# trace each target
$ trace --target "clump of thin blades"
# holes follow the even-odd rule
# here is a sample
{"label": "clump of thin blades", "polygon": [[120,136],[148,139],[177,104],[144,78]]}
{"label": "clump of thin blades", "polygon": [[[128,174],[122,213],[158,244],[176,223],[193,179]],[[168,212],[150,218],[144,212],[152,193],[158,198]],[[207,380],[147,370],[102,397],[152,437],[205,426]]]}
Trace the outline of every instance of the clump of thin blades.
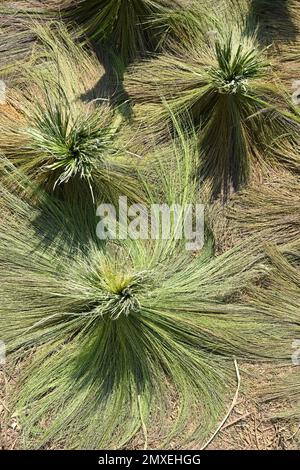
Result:
{"label": "clump of thin blades", "polygon": [[125,140],[118,137],[123,121],[121,113],[111,108],[107,102],[98,96],[96,90],[94,99],[86,102],[83,97],[86,92],[94,88],[103,71],[96,58],[91,52],[76,44],[69,33],[62,26],[55,30],[37,27],[35,31],[41,42],[40,51],[44,52],[42,61],[40,52],[35,64],[24,68],[19,81],[19,86],[9,92],[7,98],[8,110],[3,112],[0,117],[0,148],[3,154],[15,164],[49,190],[54,190],[59,186],[63,187],[72,182],[80,181],[86,184],[94,199],[94,193],[102,192],[104,197],[110,198],[109,194],[119,188],[122,193],[137,199],[137,191],[134,187],[134,172],[133,155],[127,150]]}
{"label": "clump of thin blades", "polygon": [[285,399],[285,404],[284,409],[279,408],[273,415],[274,418],[289,418],[298,422],[300,417],[300,386],[299,363],[298,351],[299,347],[298,340],[299,336],[300,286],[300,244],[298,239],[279,248],[273,245],[269,246],[267,250],[272,271],[270,277],[269,284],[267,288],[259,292],[259,298],[257,302],[262,310],[275,319],[281,326],[282,335],[281,342],[285,344],[286,349],[291,351],[290,357],[286,365],[286,374],[282,374],[279,380],[267,387],[265,386],[261,392],[263,400]]}
{"label": "clump of thin blades", "polygon": [[[10,81],[4,103],[0,105],[0,262],[0,331],[12,365],[21,363],[21,374],[8,405],[21,427],[25,448],[109,449],[128,448],[204,446],[219,428],[239,382],[238,363],[244,361],[290,361],[290,345],[299,331],[300,288],[299,207],[299,116],[273,70],[264,37],[275,37],[274,25],[262,13],[267,0],[217,0],[212,7],[211,2],[155,0],[49,0],[31,2],[5,2],[0,8],[0,73],[8,73]],[[237,192],[213,227],[223,225],[239,243],[217,256],[216,245],[227,233],[211,233],[205,224],[204,240],[191,251],[186,233],[178,239],[179,221],[185,220],[184,207],[217,198],[222,205],[229,200],[232,191]],[[146,236],[130,237],[123,222],[106,217],[119,237],[99,239],[99,216],[95,203],[112,203],[117,213],[120,194],[136,204],[141,215],[146,215]],[[100,88],[111,73],[98,63],[103,50],[121,67],[113,72],[123,99],[131,98],[121,108],[113,105],[120,97],[104,98]],[[180,218],[170,217],[170,235],[165,238],[159,230],[151,239],[151,211],[154,204],[179,207]],[[285,15],[288,25],[278,22],[282,42],[299,27],[296,1],[290,0]],[[300,398],[299,374],[295,373],[267,396]],[[257,186],[255,176],[277,175]],[[132,105],[133,121],[126,120],[124,109]],[[293,61],[297,44],[295,35],[289,60]],[[298,403],[289,415],[299,418]],[[123,64],[130,65],[123,83]],[[275,1],[276,13],[283,2]],[[28,29],[30,16],[36,22]],[[137,223],[128,217],[127,224]],[[55,17],[58,21],[44,24]]]}
{"label": "clump of thin blades", "polygon": [[46,108],[37,106],[32,121],[33,126],[26,129],[27,136],[31,138],[32,149],[45,154],[45,164],[38,171],[52,173],[57,176],[54,182],[53,189],[59,184],[68,183],[70,179],[78,177],[88,182],[91,192],[93,179],[99,170],[99,167],[105,165],[105,161],[109,155],[117,154],[118,150],[114,146],[114,131],[112,127],[101,125],[101,119],[105,122],[103,118],[103,109],[99,109],[85,115],[78,116],[74,118],[68,102],[62,92],[60,101],[46,95]]}
{"label": "clump of thin blades", "polygon": [[[210,238],[198,255],[186,250],[184,239],[130,240],[104,244],[95,237],[94,229],[86,224],[87,210],[81,212],[78,207],[51,201],[48,196],[41,196],[47,217],[43,217],[40,206],[14,194],[1,182],[2,204],[10,210],[4,219],[0,237],[0,254],[3,266],[0,273],[0,289],[1,293],[0,324],[3,337],[12,356],[25,359],[23,378],[13,406],[23,427],[27,448],[62,444],[67,448],[94,449],[123,447],[136,438],[151,443],[153,439],[163,448],[175,437],[183,444],[198,443],[210,435],[225,411],[226,404],[236,385],[233,357],[250,358],[274,357],[274,348],[270,337],[276,337],[271,324],[266,323],[256,310],[249,309],[242,301],[242,292],[250,293],[257,280],[265,275],[260,255],[250,242],[215,259]],[[196,201],[196,186],[191,173],[196,144],[187,143],[182,135],[174,148],[177,172],[168,172],[168,161],[158,154],[157,181],[161,193],[149,193],[151,202],[159,202],[164,188],[163,200],[171,204],[176,200],[181,204]],[[60,236],[48,241],[48,229],[58,226]],[[32,346],[35,350],[26,364],[26,353]],[[19,184],[24,186],[23,177],[19,174]],[[5,162],[4,172],[12,169]],[[147,435],[140,433],[146,427]],[[175,417],[170,419],[171,409]],[[47,243],[40,243],[46,237]]]}
{"label": "clump of thin blades", "polygon": [[[270,156],[266,157],[266,149],[278,138],[283,136],[286,142],[294,141],[299,133],[299,118],[289,110],[290,104],[285,92],[277,84],[264,50],[260,48],[255,34],[246,34],[241,26],[234,26],[230,29],[220,23],[214,31],[207,30],[206,36],[200,33],[197,41],[192,40],[182,44],[173,43],[173,52],[167,52],[154,59],[132,66],[125,79],[126,88],[136,105],[135,110],[139,125],[155,133],[159,142],[164,141],[169,138],[171,124],[162,99],[166,100],[171,110],[185,122],[187,113],[199,131],[199,142],[201,157],[198,168],[201,179],[207,180],[211,187],[213,196],[223,195],[225,201],[232,190],[238,190],[248,182],[255,168],[265,168],[275,163],[275,157]],[[287,163],[279,160],[283,165]]]}

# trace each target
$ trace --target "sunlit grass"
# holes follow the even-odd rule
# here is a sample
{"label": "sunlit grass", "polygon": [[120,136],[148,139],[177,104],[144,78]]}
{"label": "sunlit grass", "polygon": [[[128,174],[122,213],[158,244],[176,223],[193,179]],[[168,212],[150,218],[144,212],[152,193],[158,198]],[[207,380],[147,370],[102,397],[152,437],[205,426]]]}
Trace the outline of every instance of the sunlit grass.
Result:
{"label": "sunlit grass", "polygon": [[[3,268],[0,275],[0,289],[1,293],[0,322],[2,334],[12,358],[26,358],[27,351],[33,346],[31,360],[24,364],[21,384],[11,405],[21,423],[27,448],[38,448],[48,444],[81,449],[118,448],[128,444],[135,436],[141,436],[143,445],[155,439],[156,446],[167,447],[171,439],[177,439],[178,445],[199,444],[213,432],[235,388],[234,358],[267,359],[281,354],[273,346],[277,329],[254,309],[247,306],[244,299],[251,294],[258,280],[265,277],[266,273],[259,250],[251,242],[215,258],[211,238],[207,234],[204,248],[196,254],[184,249],[185,240],[177,241],[171,236],[169,240],[128,240],[104,244],[95,238],[95,228],[86,222],[94,217],[75,205],[63,205],[41,194],[43,208],[15,195],[1,183],[2,207],[8,208],[8,216],[4,219],[0,236],[0,252]],[[166,173],[167,160],[159,159],[157,170],[158,193],[149,190],[149,201],[159,202],[164,193],[163,202],[183,204],[197,200],[196,183],[192,177],[193,146],[181,135],[174,149],[175,173]],[[14,172],[21,185],[26,188],[22,176]],[[6,163],[3,171],[12,172]],[[52,227],[57,229],[55,238]]]}
{"label": "sunlit grass", "polygon": [[107,101],[97,97],[97,90],[88,103],[84,100],[83,95],[93,89],[103,71],[96,58],[91,52],[76,44],[64,28],[59,27],[52,30],[38,27],[35,31],[41,43],[36,52],[36,60],[31,65],[22,67],[19,79],[19,85],[8,92],[7,103],[15,109],[15,115],[3,109],[0,118],[0,149],[5,156],[49,191],[63,188],[71,182],[81,182],[88,186],[93,197],[95,192],[101,195],[109,201],[113,193],[125,194],[133,198],[137,197],[138,190],[135,186],[134,174],[138,156],[133,156],[126,148],[127,142],[118,138],[123,119],[121,113],[112,109]]}
{"label": "sunlit grass", "polygon": [[230,31],[224,25],[220,31],[216,30],[212,37],[209,31],[205,42],[202,34],[196,42],[180,44],[174,44],[173,53],[166,53],[154,59],[132,66],[125,79],[125,87],[136,106],[135,110],[138,123],[144,126],[145,131],[155,132],[160,142],[168,138],[170,123],[162,98],[166,99],[172,111],[184,121],[187,112],[199,130],[199,141],[202,157],[197,169],[201,178],[210,182],[213,196],[220,194],[226,199],[231,189],[238,190],[249,181],[254,165],[268,166],[272,167],[274,156],[265,156],[266,147],[283,134],[285,142],[291,140],[299,133],[299,118],[289,111],[289,99],[286,93],[277,82],[264,50],[260,48],[255,36],[246,34],[234,28]]}

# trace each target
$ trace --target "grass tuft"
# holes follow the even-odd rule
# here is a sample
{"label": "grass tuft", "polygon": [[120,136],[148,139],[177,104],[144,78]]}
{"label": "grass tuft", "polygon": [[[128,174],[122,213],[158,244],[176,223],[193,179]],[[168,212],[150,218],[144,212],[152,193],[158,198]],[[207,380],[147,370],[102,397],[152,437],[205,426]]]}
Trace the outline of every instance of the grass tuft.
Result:
{"label": "grass tuft", "polygon": [[[104,245],[95,238],[95,227],[87,225],[87,211],[80,211],[78,206],[68,206],[43,195],[43,207],[10,191],[3,182],[1,183],[2,205],[8,209],[8,216],[4,218],[0,238],[0,255],[3,267],[0,273],[1,306],[0,311],[0,327],[9,352],[15,359],[24,359],[32,348],[31,360],[25,361],[21,385],[11,406],[16,412],[25,435],[26,448],[40,448],[48,445],[82,449],[117,448],[127,445],[146,427],[149,443],[164,448],[176,437],[178,445],[199,444],[211,434],[224,412],[236,385],[233,357],[249,359],[271,358],[275,355],[272,338],[276,338],[276,328],[243,302],[246,295],[250,295],[257,281],[266,275],[261,257],[253,243],[245,244],[219,257],[214,257],[212,240],[208,237],[204,247],[197,255],[184,249],[185,240],[130,240],[116,243],[112,241]],[[157,182],[161,191],[149,193],[149,200],[183,203],[197,199],[191,171],[196,142],[192,145],[180,134],[174,148],[175,173],[165,171],[169,162],[161,157],[157,161]],[[59,229],[56,239],[48,238],[56,225]],[[12,172],[7,163],[2,171]],[[20,184],[24,185],[24,177],[19,175]]]}
{"label": "grass tuft", "polygon": [[66,17],[76,21],[82,28],[85,34],[91,39],[113,47],[115,51],[120,54],[125,63],[135,60],[139,56],[156,47],[157,40],[153,31],[145,24],[149,18],[156,14],[167,10],[171,8],[173,2],[166,0],[131,0],[129,5],[127,0],[81,0],[74,6],[74,2],[67,1],[61,5]]}
{"label": "grass tuft", "polygon": [[125,87],[136,106],[135,110],[138,123],[156,134],[159,142],[168,139],[170,123],[162,98],[166,100],[173,113],[185,122],[187,112],[199,132],[199,139],[201,154],[198,170],[202,180],[207,180],[211,184],[213,197],[223,194],[225,201],[232,190],[237,191],[248,182],[254,169],[274,165],[274,159],[265,156],[266,148],[277,138],[283,136],[285,142],[295,139],[299,132],[299,119],[290,111],[291,105],[285,91],[278,84],[269,64],[265,52],[259,45],[256,36],[247,34],[238,28],[229,29],[220,25],[212,37],[208,30],[205,43],[202,35],[197,41],[173,46],[173,54],[168,52],[154,59],[132,66],[125,79]]}
{"label": "grass tuft", "polygon": [[[8,92],[7,103],[16,111],[14,115],[4,109],[0,117],[0,127],[1,131],[0,146],[1,152],[23,171],[32,177],[50,191],[64,188],[71,182],[74,193],[77,181],[88,187],[93,196],[103,197],[110,201],[113,193],[120,193],[133,198],[138,198],[134,175],[137,159],[127,149],[126,141],[119,137],[123,119],[121,113],[112,109],[104,99],[98,97],[96,85],[99,77],[103,72],[95,56],[81,46],[76,44],[65,28],[57,26],[55,30],[39,26],[35,30],[41,44],[37,52],[36,62],[27,67],[23,67],[18,86]],[[94,97],[90,92],[90,99],[86,101],[84,96],[93,89]]]}

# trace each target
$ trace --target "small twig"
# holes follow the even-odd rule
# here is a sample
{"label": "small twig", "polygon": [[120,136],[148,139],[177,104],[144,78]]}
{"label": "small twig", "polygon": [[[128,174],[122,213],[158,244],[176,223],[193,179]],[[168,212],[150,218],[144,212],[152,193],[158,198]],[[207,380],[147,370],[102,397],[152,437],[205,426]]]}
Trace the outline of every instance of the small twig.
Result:
{"label": "small twig", "polygon": [[260,445],[258,437],[257,426],[256,414],[255,416],[254,414],[254,426],[255,436],[256,444],[259,451],[260,449]]}
{"label": "small twig", "polygon": [[252,412],[248,412],[230,422],[225,425],[224,426],[222,430],[224,430],[242,421],[248,417],[252,414]]}
{"label": "small twig", "polygon": [[204,445],[200,450],[204,450],[213,440],[220,431],[229,417],[235,406],[236,405],[239,393],[241,380],[237,362],[234,358],[234,363],[236,372],[237,382],[237,387],[236,392],[231,405],[226,415],[214,433],[211,437]]}
{"label": "small twig", "polygon": [[3,401],[3,400],[0,399],[0,403],[7,412],[10,413],[10,409],[7,407]]}
{"label": "small twig", "polygon": [[300,423],[297,429],[291,436],[287,438],[288,441],[293,440],[294,440],[294,439],[297,435],[300,430]]}
{"label": "small twig", "polygon": [[[1,371],[1,373],[3,377],[5,389],[5,396],[7,396],[7,380],[6,375],[4,371]],[[8,408],[2,399],[0,399],[0,402],[4,409],[9,413],[10,413],[10,409]]]}
{"label": "small twig", "polygon": [[12,445],[10,449],[10,450],[14,450],[14,448],[17,442],[18,438],[16,439],[15,440]]}
{"label": "small twig", "polygon": [[130,155],[138,158],[140,159],[144,158],[142,156],[127,150],[124,152]]}
{"label": "small twig", "polygon": [[148,440],[147,429],[143,418],[141,406],[140,395],[138,395],[138,405],[139,411],[142,427],[144,437],[145,441],[144,446],[144,450],[147,450],[148,446]]}

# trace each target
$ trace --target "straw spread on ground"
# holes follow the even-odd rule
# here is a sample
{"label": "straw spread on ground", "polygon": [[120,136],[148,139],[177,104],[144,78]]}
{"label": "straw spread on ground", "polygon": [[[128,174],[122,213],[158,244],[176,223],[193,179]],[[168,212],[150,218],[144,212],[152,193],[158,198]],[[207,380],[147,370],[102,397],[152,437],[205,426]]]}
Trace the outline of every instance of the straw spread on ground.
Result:
{"label": "straw spread on ground", "polygon": [[181,44],[174,44],[173,53],[168,52],[153,59],[133,65],[125,77],[125,87],[136,106],[134,110],[140,126],[147,132],[156,134],[158,141],[168,140],[170,123],[163,100],[167,100],[168,104],[172,111],[184,121],[187,113],[199,130],[200,158],[197,170],[201,179],[206,180],[211,184],[213,196],[223,195],[225,201],[232,188],[235,191],[247,184],[255,167],[263,168],[281,163],[288,166],[288,155],[283,159],[275,153],[271,153],[266,156],[267,148],[277,139],[283,142],[294,142],[299,136],[299,117],[292,109],[291,101],[274,76],[265,52],[260,46],[255,35],[246,35],[238,28],[231,29],[222,24],[213,37],[207,34],[206,41],[201,34],[198,40]]}
{"label": "straw spread on ground", "polygon": [[[261,254],[251,242],[215,258],[209,234],[204,247],[197,256],[183,248],[184,240],[128,240],[104,244],[95,237],[95,224],[91,223],[94,210],[89,219],[86,209],[53,200],[41,192],[40,201],[30,202],[29,188],[26,197],[14,193],[2,183],[2,204],[9,212],[2,225],[0,249],[3,268],[1,272],[1,331],[9,351],[15,359],[25,359],[29,348],[34,347],[35,351],[27,365],[25,360],[23,380],[15,398],[14,407],[22,423],[28,447],[38,447],[63,440],[66,447],[85,448],[113,448],[125,445],[145,425],[150,439],[154,437],[164,445],[176,436],[182,442],[200,442],[212,432],[225,411],[229,392],[233,393],[235,386],[234,358],[269,359],[279,354],[273,344],[277,328],[255,309],[249,309],[242,297],[250,295],[259,280],[266,276]],[[182,135],[174,150],[178,170],[167,177],[160,161],[157,171],[157,186],[166,190],[164,200],[171,204],[175,198],[168,188],[176,188],[177,202],[183,204],[197,199],[196,183],[185,184],[191,177],[191,148]],[[4,160],[2,173],[12,173],[25,192],[29,183]],[[150,193],[150,201],[156,201],[156,193]],[[41,425],[42,419],[47,419],[47,428]],[[57,231],[54,237],[53,226]]]}
{"label": "straw spread on ground", "polygon": [[[73,192],[84,186],[88,187],[94,198],[94,192],[103,193],[103,197],[112,200],[112,193],[119,193],[137,200],[138,196],[134,177],[135,169],[138,163],[138,157],[127,150],[127,141],[119,136],[123,120],[121,112],[112,109],[104,99],[97,97],[97,83],[102,72],[101,67],[93,53],[76,44],[66,30],[61,28],[55,31],[38,27],[35,32],[41,43],[35,63],[22,67],[18,86],[8,90],[6,103],[15,109],[16,113],[12,115],[9,108],[3,108],[0,117],[0,151],[21,169],[49,190],[61,189],[71,183]],[[94,96],[90,93],[88,102],[83,96],[92,89]]]}
{"label": "straw spread on ground", "polygon": [[[0,7],[0,72],[6,86],[0,105],[0,205],[1,219],[0,242],[0,331],[8,353],[8,368],[22,363],[22,371],[7,407],[22,426],[20,448],[75,448],[80,449],[205,446],[217,434],[235,403],[240,384],[238,364],[244,360],[290,368],[292,343],[299,334],[299,143],[300,117],[296,91],[292,97],[288,83],[296,69],[299,40],[299,9],[296,1],[234,0],[212,2],[145,0],[126,2],[122,0],[43,1],[3,2]],[[207,211],[204,245],[193,252],[186,249],[186,239],[156,237],[152,239],[98,240],[96,205],[101,202],[117,204],[119,194],[134,202],[182,205],[205,202]],[[289,398],[293,407],[288,416],[299,419],[299,377],[296,366],[286,382],[272,384],[262,393],[266,399]],[[108,93],[100,88],[113,77]],[[212,197],[219,212],[210,205]]]}

